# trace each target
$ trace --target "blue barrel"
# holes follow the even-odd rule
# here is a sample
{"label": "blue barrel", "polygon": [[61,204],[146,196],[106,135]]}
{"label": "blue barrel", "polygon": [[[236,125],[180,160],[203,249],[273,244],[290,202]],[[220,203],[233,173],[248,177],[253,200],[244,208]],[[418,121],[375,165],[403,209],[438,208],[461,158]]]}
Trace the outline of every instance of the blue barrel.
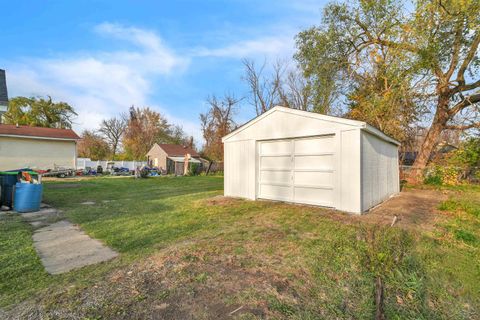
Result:
{"label": "blue barrel", "polygon": [[41,184],[16,183],[15,189],[14,200],[14,210],[21,213],[26,212],[38,211],[40,208],[42,196],[43,189],[43,185]]}

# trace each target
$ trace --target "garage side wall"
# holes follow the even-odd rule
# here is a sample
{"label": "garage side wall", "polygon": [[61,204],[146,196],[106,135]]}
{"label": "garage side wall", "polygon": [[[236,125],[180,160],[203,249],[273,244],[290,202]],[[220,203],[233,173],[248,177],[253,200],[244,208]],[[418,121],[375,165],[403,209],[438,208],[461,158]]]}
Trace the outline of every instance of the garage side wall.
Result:
{"label": "garage side wall", "polygon": [[242,141],[224,142],[224,196],[240,197],[255,200],[256,196],[256,145],[254,140],[246,140]]}
{"label": "garage side wall", "polygon": [[9,170],[21,168],[45,169],[53,169],[54,165],[63,167],[72,168],[76,168],[76,143],[73,141],[57,141],[51,140],[31,139],[7,137],[0,137],[0,170]]}
{"label": "garage side wall", "polygon": [[390,196],[399,192],[399,177],[398,154],[398,146],[383,140],[367,132],[362,131],[361,136],[361,143],[362,157],[361,161],[362,173],[361,185],[362,191],[362,211],[365,211],[389,198]]}
{"label": "garage side wall", "polygon": [[362,212],[361,201],[361,167],[360,163],[361,155],[361,129],[352,129],[350,130],[345,130],[340,133],[339,146],[340,149],[338,163],[339,176],[337,209],[348,212],[359,214]]}

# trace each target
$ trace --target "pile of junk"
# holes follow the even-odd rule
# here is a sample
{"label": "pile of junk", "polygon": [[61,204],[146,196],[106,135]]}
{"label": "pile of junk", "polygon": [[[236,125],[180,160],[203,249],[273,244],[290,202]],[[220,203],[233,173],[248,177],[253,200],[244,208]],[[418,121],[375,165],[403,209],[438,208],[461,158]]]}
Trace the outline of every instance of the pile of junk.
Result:
{"label": "pile of junk", "polygon": [[41,175],[33,170],[26,168],[27,169],[22,169],[7,171],[0,171],[0,206],[1,210],[13,210],[20,213],[32,212],[40,210],[43,190],[43,186],[41,182]]}

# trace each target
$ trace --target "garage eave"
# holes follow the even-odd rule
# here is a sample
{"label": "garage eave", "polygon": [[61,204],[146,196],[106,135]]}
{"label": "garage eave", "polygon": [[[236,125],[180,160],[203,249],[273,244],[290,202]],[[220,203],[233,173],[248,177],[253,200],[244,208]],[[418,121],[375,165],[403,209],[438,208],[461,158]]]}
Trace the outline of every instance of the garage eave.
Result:
{"label": "garage eave", "polygon": [[396,145],[398,146],[402,144],[398,141],[390,137],[381,131],[374,127],[366,123],[364,123],[364,127],[362,129],[386,141]]}

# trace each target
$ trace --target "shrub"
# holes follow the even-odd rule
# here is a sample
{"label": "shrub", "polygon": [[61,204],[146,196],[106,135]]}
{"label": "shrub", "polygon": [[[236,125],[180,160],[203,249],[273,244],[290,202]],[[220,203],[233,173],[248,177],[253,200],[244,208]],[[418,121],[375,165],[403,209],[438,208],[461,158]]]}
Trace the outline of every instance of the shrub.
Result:
{"label": "shrub", "polygon": [[428,168],[424,175],[424,183],[431,185],[458,185],[458,172],[457,168],[449,166],[441,166],[435,165]]}

